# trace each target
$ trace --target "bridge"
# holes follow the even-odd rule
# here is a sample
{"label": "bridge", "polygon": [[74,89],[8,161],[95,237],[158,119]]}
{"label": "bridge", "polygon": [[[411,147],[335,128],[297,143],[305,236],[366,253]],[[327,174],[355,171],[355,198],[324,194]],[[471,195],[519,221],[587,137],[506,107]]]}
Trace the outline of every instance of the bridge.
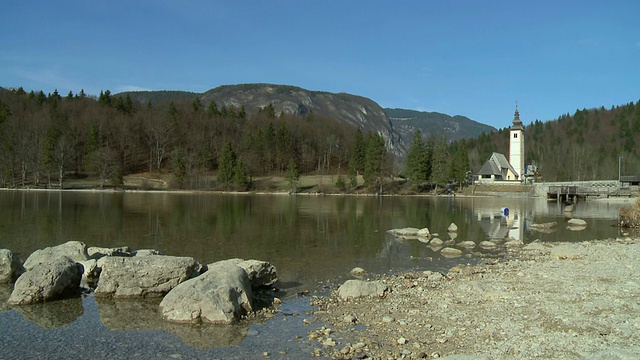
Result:
{"label": "bridge", "polygon": [[533,192],[537,195],[541,197],[545,196],[549,199],[558,199],[558,201],[585,199],[592,197],[602,198],[638,195],[638,188],[617,180],[595,180],[593,181],[550,182],[535,183]]}

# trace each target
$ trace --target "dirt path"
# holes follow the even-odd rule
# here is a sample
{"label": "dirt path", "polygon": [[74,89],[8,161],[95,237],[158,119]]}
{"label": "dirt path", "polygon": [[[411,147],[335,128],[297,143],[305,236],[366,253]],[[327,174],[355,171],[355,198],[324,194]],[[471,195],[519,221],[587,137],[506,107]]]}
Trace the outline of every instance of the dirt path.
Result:
{"label": "dirt path", "polygon": [[331,324],[326,328],[313,327],[308,337],[316,344],[315,355],[339,358],[411,359],[444,357],[463,354],[474,355],[472,359],[582,359],[631,359],[640,358],[640,239],[627,238],[579,243],[533,243],[513,253],[513,260],[492,264],[456,267],[446,275],[428,272],[410,273],[399,276],[385,276],[378,279],[392,290],[383,298],[362,298],[346,301],[334,296],[314,300],[316,319]]}

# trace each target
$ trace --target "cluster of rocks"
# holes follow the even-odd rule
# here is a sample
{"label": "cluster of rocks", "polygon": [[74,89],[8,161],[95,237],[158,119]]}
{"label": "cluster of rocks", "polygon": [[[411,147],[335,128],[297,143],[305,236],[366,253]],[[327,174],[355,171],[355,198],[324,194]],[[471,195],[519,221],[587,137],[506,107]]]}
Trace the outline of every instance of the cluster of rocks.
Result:
{"label": "cluster of rocks", "polygon": [[7,303],[11,305],[26,305],[40,303],[77,295],[83,292],[93,292],[96,297],[131,298],[162,297],[159,308],[164,319],[174,322],[189,323],[208,323],[231,324],[254,310],[253,290],[271,286],[278,281],[275,267],[268,262],[256,260],[230,259],[206,265],[201,264],[193,258],[162,255],[151,249],[132,251],[127,247],[110,248],[90,247],[79,241],[71,241],[60,245],[35,251],[23,263],[9,250],[0,248],[0,283],[15,283]]}
{"label": "cluster of rocks", "polygon": [[[545,243],[537,241],[520,248],[509,261],[493,261],[477,265],[461,265],[453,268],[446,274],[429,271],[418,271],[394,275],[380,275],[364,280],[350,280],[335,290],[332,296],[312,298],[312,305],[318,308],[312,313],[321,326],[309,331],[308,338],[315,345],[312,356],[338,358],[406,359],[436,358],[449,359],[573,358],[578,359],[637,359],[640,355],[640,322],[637,298],[640,294],[640,285],[635,278],[640,260],[640,239],[621,238],[592,242],[570,243]],[[354,272],[362,276],[367,271],[359,268]],[[353,285],[354,281],[370,284]],[[312,325],[313,321],[305,319],[307,325]]]}
{"label": "cluster of rocks", "polygon": [[505,241],[501,241],[494,239],[483,241],[478,244],[476,242],[468,240],[458,241],[458,228],[455,223],[451,223],[447,229],[448,240],[442,240],[437,233],[431,233],[428,228],[421,228],[421,229],[410,227],[388,230],[389,233],[401,239],[415,239],[428,245],[433,251],[438,252],[443,256],[448,258],[459,257],[463,255],[465,250],[470,250],[478,247],[484,250],[491,250],[498,249],[499,246],[507,249],[523,247],[523,241],[511,238]]}

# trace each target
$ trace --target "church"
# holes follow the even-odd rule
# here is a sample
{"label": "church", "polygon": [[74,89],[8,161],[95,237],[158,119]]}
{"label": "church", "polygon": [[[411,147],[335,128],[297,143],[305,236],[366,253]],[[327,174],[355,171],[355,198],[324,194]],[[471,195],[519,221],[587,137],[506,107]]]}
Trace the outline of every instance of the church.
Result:
{"label": "church", "polygon": [[522,183],[525,179],[524,150],[524,128],[520,119],[518,108],[516,107],[513,122],[509,134],[510,139],[509,144],[509,160],[503,154],[495,152],[491,155],[490,159],[486,162],[477,174],[477,183],[489,183],[497,181],[507,181],[511,183]]}

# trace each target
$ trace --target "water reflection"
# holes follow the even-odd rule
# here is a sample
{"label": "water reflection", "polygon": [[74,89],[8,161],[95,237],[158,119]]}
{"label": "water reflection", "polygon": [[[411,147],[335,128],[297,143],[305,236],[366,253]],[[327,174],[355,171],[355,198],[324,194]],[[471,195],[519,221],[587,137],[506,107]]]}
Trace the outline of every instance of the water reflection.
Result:
{"label": "water reflection", "polygon": [[200,325],[174,323],[163,320],[158,307],[161,299],[120,299],[116,300],[105,298],[93,298],[97,304],[101,322],[110,329],[117,331],[142,330],[162,330],[167,331],[177,336],[188,345],[199,349],[208,348],[228,347],[240,344],[248,332],[248,324],[244,323],[231,325],[198,324]]}
{"label": "water reflection", "polygon": [[63,328],[71,324],[83,315],[84,311],[81,297],[73,298],[50,302],[27,305],[16,305],[11,308],[19,313],[27,320],[35,324],[44,329],[58,329]]}

